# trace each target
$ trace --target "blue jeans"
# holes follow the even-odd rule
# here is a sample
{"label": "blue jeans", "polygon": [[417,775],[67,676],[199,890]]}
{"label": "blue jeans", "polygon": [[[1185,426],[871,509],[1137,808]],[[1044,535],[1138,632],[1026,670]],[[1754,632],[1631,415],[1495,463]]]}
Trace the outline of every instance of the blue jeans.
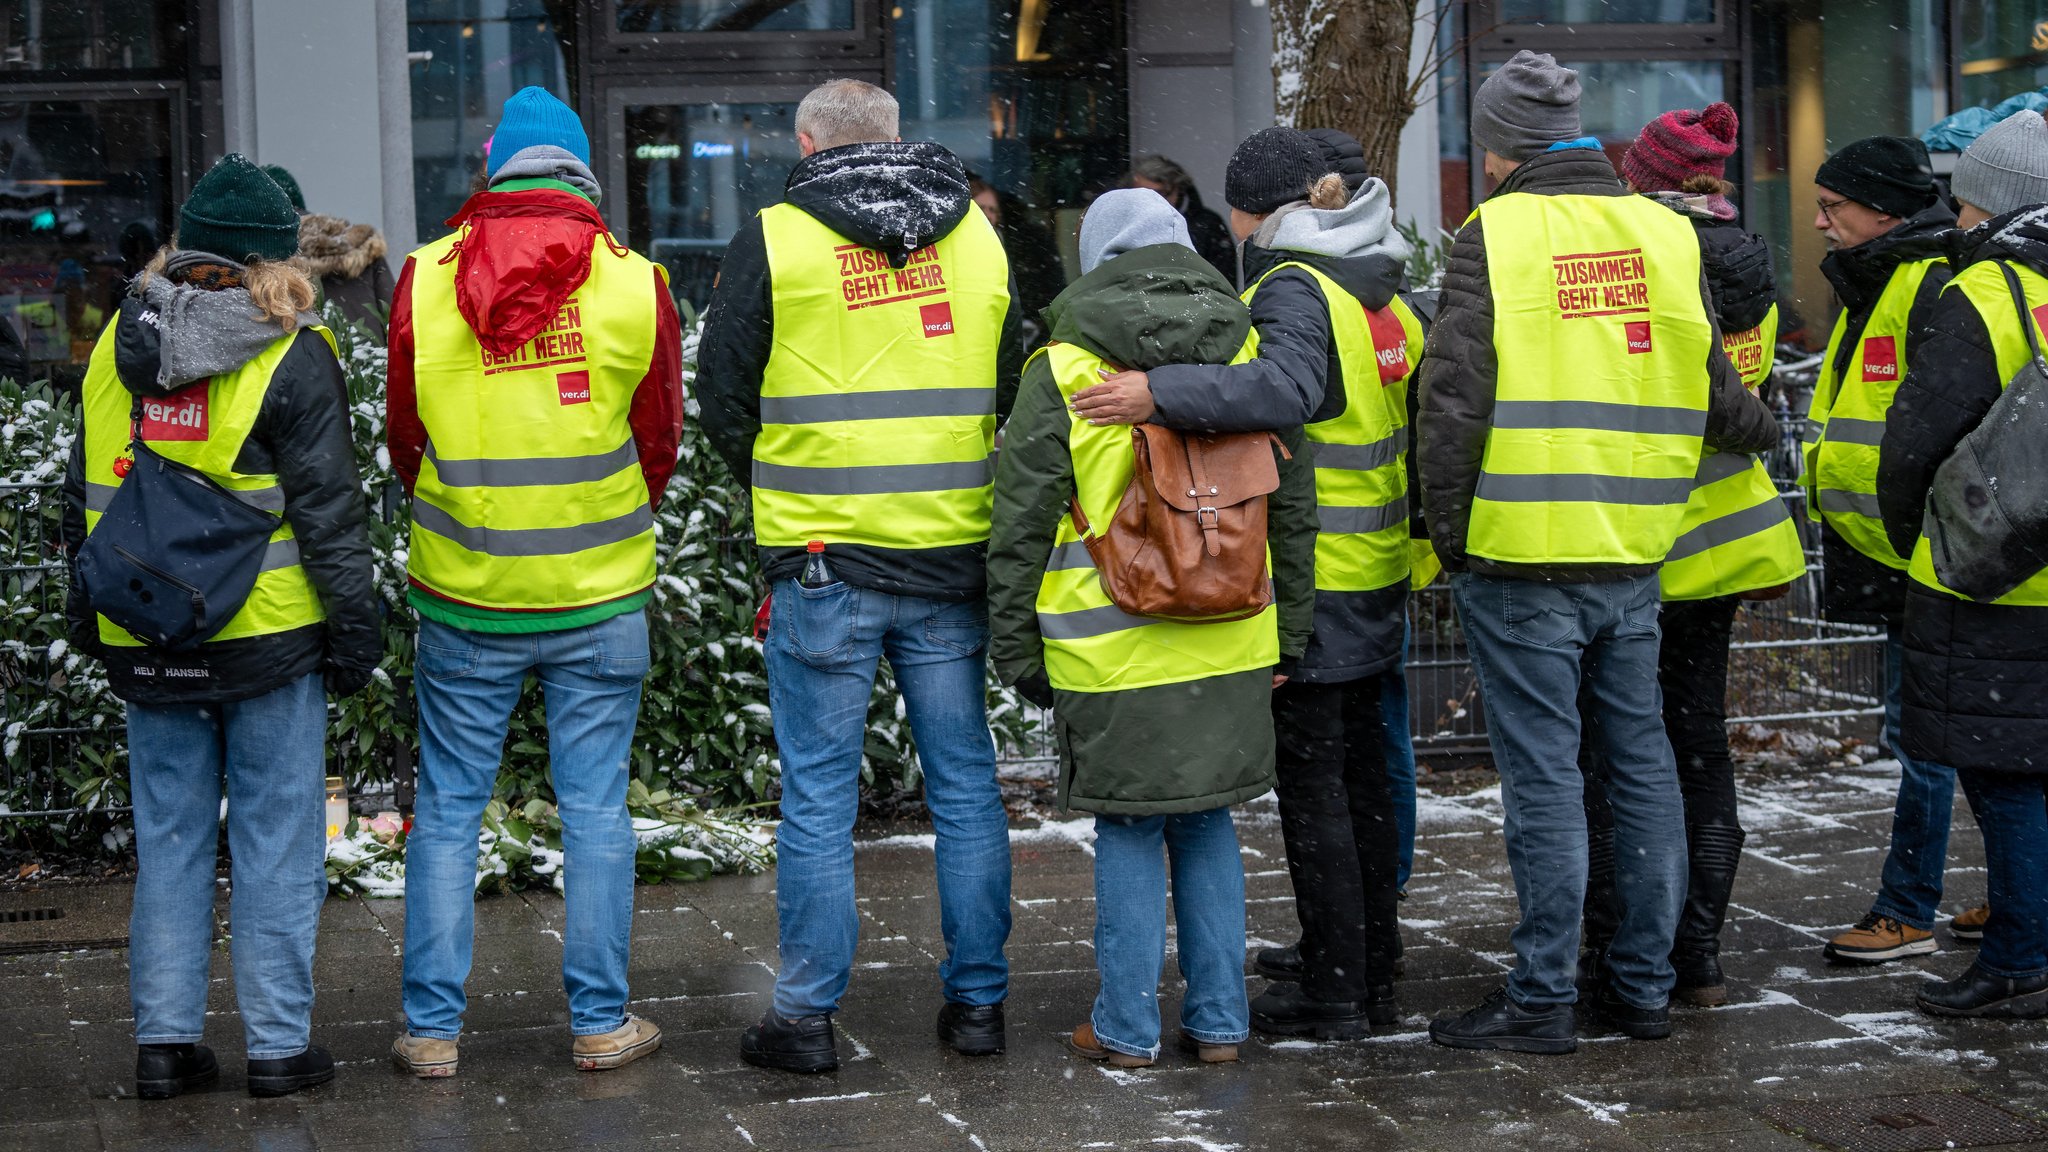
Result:
{"label": "blue jeans", "polygon": [[886,655],[903,695],[924,779],[924,795],[936,832],[935,861],[946,960],[939,967],[945,999],[978,1007],[1006,999],[1011,870],[1007,820],[996,778],[994,741],[987,722],[985,657],[989,626],[983,601],[944,602],[880,592],[839,583],[811,589],[787,579],[776,584],[766,654],[773,722],[781,760],[782,822],[778,834],[777,894],[781,963],[773,998],[774,1011],[786,1019],[835,1012],[848,984],[858,937],[852,834],[857,812],[868,709],[879,659]]}
{"label": "blue jeans", "polygon": [[1090,1018],[1098,1043],[1111,1050],[1153,1059],[1160,1049],[1159,982],[1164,961],[1169,864],[1180,970],[1186,985],[1181,1014],[1181,1029],[1198,1042],[1237,1044],[1249,1037],[1249,1008],[1244,973],[1245,931],[1244,875],[1231,811],[1220,808],[1200,812],[1146,817],[1096,816],[1096,943],[1100,987]]}
{"label": "blue jeans", "polygon": [[563,975],[573,1035],[608,1033],[624,1024],[637,841],[626,809],[629,758],[649,656],[646,616],[637,610],[582,628],[530,634],[481,634],[421,619],[415,670],[421,756],[413,829],[407,839],[403,1003],[408,1030],[415,1036],[459,1039],[472,956],[481,818],[494,790],[510,718],[529,672],[538,676],[545,698],[550,774],[563,827],[565,914]]}
{"label": "blue jeans", "polygon": [[1675,760],[1663,724],[1657,674],[1660,639],[1658,582],[1654,575],[1604,582],[1553,584],[1459,573],[1451,583],[1486,711],[1489,739],[1501,780],[1506,811],[1505,838],[1522,914],[1511,938],[1518,959],[1507,985],[1513,1000],[1532,1009],[1575,1003],[1574,979],[1589,858],[1579,762],[1581,680],[1612,775],[1609,786],[1616,830],[1617,884],[1626,909],[1607,956],[1616,993],[1637,1008],[1664,1006],[1675,977],[1668,958],[1687,885],[1686,842]]}
{"label": "blue jeans", "polygon": [[1404,891],[1412,873],[1416,810],[1417,766],[1410,727],[1410,705],[1405,669],[1409,648],[1408,636],[1405,630],[1402,657],[1382,678],[1381,695],[1386,766],[1392,789],[1398,845],[1396,888]]}
{"label": "blue jeans", "polygon": [[227,704],[128,706],[131,789],[139,866],[130,921],[131,992],[138,1044],[194,1043],[202,1039],[215,920],[217,850],[224,782],[232,863],[231,942],[236,992],[249,1059],[285,1059],[307,1049],[314,992],[312,957],[325,891],[324,741],[327,719],[322,676],[317,671],[259,697]]}
{"label": "blue jeans", "polygon": [[1985,840],[1990,916],[1975,965],[1991,975],[2020,979],[2048,973],[2048,776],[1963,770],[1959,775]]}
{"label": "blue jeans", "polygon": [[1954,812],[1955,770],[1937,763],[1916,760],[1905,753],[1900,735],[1903,649],[1903,636],[1894,630],[1888,633],[1885,644],[1885,737],[1890,752],[1901,764],[1901,781],[1894,814],[1891,840],[1873,912],[1924,930],[1931,930],[1942,894],[1948,842]]}

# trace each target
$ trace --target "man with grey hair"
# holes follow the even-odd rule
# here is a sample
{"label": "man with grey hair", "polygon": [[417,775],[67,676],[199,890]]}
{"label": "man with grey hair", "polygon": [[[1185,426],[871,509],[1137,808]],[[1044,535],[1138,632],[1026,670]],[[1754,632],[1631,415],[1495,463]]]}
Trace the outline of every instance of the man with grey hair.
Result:
{"label": "man with grey hair", "polygon": [[995,424],[1013,401],[1022,362],[1020,321],[1007,259],[991,224],[974,206],[962,163],[938,144],[896,141],[897,106],[888,92],[856,80],[833,80],[805,97],[796,120],[802,158],[787,181],[786,198],[744,225],[727,251],[701,337],[698,388],[706,432],[735,475],[751,487],[755,533],[774,606],[765,652],[783,783],[778,885],[781,966],[770,1009],[740,1042],[748,1063],[797,1072],[826,1072],[838,1066],[832,1017],[848,984],[857,936],[852,843],[869,703],[878,661],[886,655],[903,692],[934,821],[944,959],[938,1037],[963,1055],[1002,1052],[1011,859],[985,704],[986,583]]}

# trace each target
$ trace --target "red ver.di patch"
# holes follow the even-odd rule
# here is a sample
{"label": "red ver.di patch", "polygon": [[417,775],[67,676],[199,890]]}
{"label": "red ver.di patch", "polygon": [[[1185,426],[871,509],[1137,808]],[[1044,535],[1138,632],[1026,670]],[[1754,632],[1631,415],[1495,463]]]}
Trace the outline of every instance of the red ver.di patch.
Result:
{"label": "red ver.di patch", "polygon": [[1410,366],[1406,332],[1399,319],[1389,307],[1375,311],[1369,309],[1365,311],[1374,348],[1380,381],[1383,386],[1398,382],[1409,374]]}
{"label": "red ver.di patch", "polygon": [[589,403],[591,399],[590,378],[587,369],[558,373],[556,377],[558,388],[559,400],[562,405]]}
{"label": "red ver.di patch", "polygon": [[926,338],[953,334],[954,330],[950,301],[920,306],[920,316],[923,333]]}
{"label": "red ver.di patch", "polygon": [[206,441],[209,434],[209,380],[201,380],[163,399],[144,399],[141,404],[140,434],[144,441]]}
{"label": "red ver.di patch", "polygon": [[1647,321],[1625,322],[1625,331],[1626,349],[1628,354],[1649,354],[1652,350],[1651,324]]}
{"label": "red ver.di patch", "polygon": [[1896,382],[1899,378],[1899,370],[1895,336],[1878,336],[1866,339],[1862,345],[1862,381],[1867,382]]}

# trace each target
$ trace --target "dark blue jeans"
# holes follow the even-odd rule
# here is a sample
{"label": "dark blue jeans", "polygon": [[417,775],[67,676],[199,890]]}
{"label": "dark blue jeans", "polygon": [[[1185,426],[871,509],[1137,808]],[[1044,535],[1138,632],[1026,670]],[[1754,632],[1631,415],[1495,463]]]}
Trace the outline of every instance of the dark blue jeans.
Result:
{"label": "dark blue jeans", "polygon": [[1588,864],[1583,778],[1579,765],[1581,679],[1611,774],[1609,786],[1616,828],[1618,887],[1626,910],[1608,955],[1616,993],[1636,1007],[1653,1008],[1665,1004],[1675,977],[1668,958],[1686,888],[1685,832],[1674,756],[1663,726],[1658,680],[1659,596],[1656,576],[1578,584],[1554,584],[1460,573],[1451,584],[1480,688],[1506,811],[1505,838],[1522,914],[1511,938],[1518,959],[1507,986],[1514,1001],[1534,1009],[1576,1002],[1575,973]]}
{"label": "dark blue jeans", "polygon": [[1871,911],[1923,930],[1931,930],[1942,895],[1948,843],[1954,812],[1955,770],[1935,762],[1913,759],[1903,749],[1901,736],[1903,639],[1899,629],[1887,633],[1885,648],[1885,734],[1889,752],[1901,764],[1901,779],[1895,807],[1890,846],[1881,872],[1881,885]]}
{"label": "dark blue jeans", "polygon": [[1381,700],[1386,768],[1392,790],[1398,842],[1397,889],[1404,892],[1412,871],[1416,812],[1417,764],[1411,733],[1410,704],[1405,668],[1409,652],[1409,634],[1405,629],[1401,660],[1381,676]]}
{"label": "dark blue jeans", "polygon": [[1980,970],[2001,977],[2026,978],[2048,973],[2048,776],[1966,770],[1957,773],[1975,814],[1985,843],[1991,918],[1986,927],[1977,963]]}

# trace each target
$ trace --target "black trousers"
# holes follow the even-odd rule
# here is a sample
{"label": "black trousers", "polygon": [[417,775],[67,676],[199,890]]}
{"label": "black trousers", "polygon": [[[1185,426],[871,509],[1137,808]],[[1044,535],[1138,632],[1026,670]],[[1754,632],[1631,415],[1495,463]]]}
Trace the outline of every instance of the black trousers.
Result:
{"label": "black trousers", "polygon": [[[1715,955],[1744,832],[1739,825],[1732,763],[1726,732],[1726,695],[1732,627],[1740,602],[1736,597],[1664,603],[1661,614],[1662,636],[1658,672],[1665,728],[1674,750],[1688,836],[1689,891],[1673,955]],[[1588,947],[1597,948],[1613,936],[1620,914],[1614,879],[1613,814],[1607,797],[1605,769],[1590,740],[1582,742],[1581,766],[1586,778],[1585,800],[1590,846],[1584,933]]]}
{"label": "black trousers", "polygon": [[1398,840],[1392,791],[1384,760],[1380,675],[1338,685],[1287,683],[1274,692],[1279,811],[1302,932],[1303,990],[1311,999],[1352,1002],[1366,998],[1370,987],[1391,985],[1396,944]]}

